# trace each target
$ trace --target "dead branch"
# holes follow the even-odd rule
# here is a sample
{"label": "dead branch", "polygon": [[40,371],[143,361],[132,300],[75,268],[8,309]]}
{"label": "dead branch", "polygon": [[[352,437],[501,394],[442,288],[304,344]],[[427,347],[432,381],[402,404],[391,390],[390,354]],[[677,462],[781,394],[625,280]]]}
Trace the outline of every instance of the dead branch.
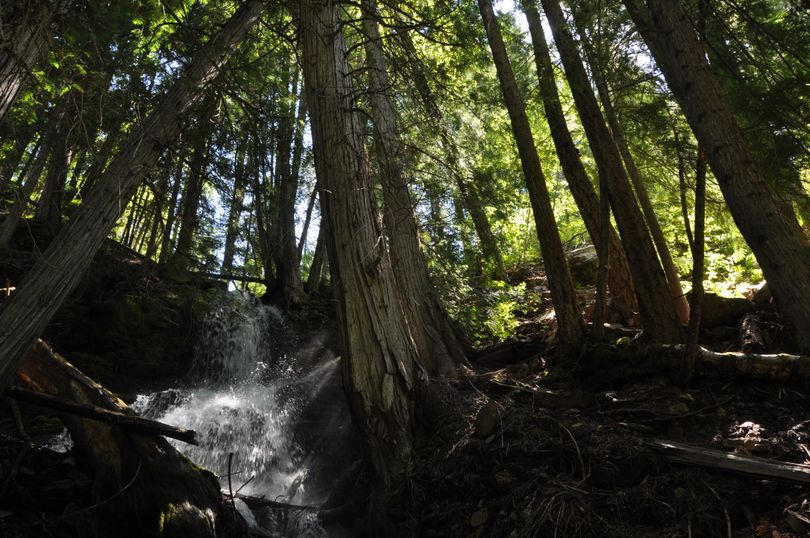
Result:
{"label": "dead branch", "polygon": [[196,432],[180,428],[156,421],[137,416],[122,413],[105,409],[95,406],[71,402],[46,394],[18,387],[10,387],[4,391],[3,395],[18,401],[22,401],[66,413],[96,420],[115,425],[142,433],[157,434],[182,441],[189,444],[197,445]]}
{"label": "dead branch", "polygon": [[648,444],[654,450],[662,454],[667,461],[714,470],[732,472],[762,479],[777,480],[805,484],[810,484],[810,465],[805,465],[774,461],[756,457],[740,455],[718,450],[699,447],[668,441],[654,440]]}

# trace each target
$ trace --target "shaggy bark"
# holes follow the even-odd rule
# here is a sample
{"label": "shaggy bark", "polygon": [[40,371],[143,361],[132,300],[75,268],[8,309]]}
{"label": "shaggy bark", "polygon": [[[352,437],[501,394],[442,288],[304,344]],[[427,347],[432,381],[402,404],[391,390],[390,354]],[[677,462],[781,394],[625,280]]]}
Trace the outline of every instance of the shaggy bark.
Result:
{"label": "shaggy bark", "polygon": [[204,112],[197,118],[198,124],[191,138],[194,142],[188,175],[184,185],[181,212],[176,247],[169,264],[175,269],[186,270],[190,268],[193,260],[192,251],[195,235],[199,226],[199,220],[198,216],[204,183],[206,178],[206,172],[209,162],[210,140],[214,125],[210,120],[212,102],[207,102],[200,108]]}
{"label": "shaggy bark", "polygon": [[306,282],[306,290],[310,293],[316,293],[321,284],[323,270],[326,253],[326,222],[322,219],[320,226],[319,233],[311,264],[310,263],[309,273]]}
{"label": "shaggy bark", "polygon": [[590,71],[612,135],[629,176],[667,279],[675,310],[681,325],[688,325],[690,309],[681,285],[680,279],[660,224],[652,204],[647,188],[630,150],[622,127],[610,96],[611,92],[604,74],[604,66],[598,59],[593,46],[587,36],[578,11],[574,9],[574,18]]}
{"label": "shaggy bark", "polygon": [[690,379],[694,375],[696,359],[699,354],[699,333],[701,324],[704,293],[705,261],[705,200],[707,164],[701,148],[699,148],[696,165],[695,192],[695,228],[691,247],[693,260],[692,277],[692,288],[690,294],[690,312],[684,361],[684,370],[681,377],[685,381]]}
{"label": "shaggy bark", "polygon": [[413,76],[413,82],[425,108],[429,119],[439,133],[448,164],[448,171],[453,177],[464,207],[469,211],[483,256],[494,265],[496,279],[506,281],[507,277],[504,263],[488,218],[481,202],[478,187],[465,176],[459,167],[460,154],[457,144],[446,123],[430,85],[422,62],[407,31],[399,30],[396,34],[400,45],[403,49],[409,62],[410,71]]}
{"label": "shaggy bark", "polygon": [[[103,534],[133,536],[179,536],[170,532],[184,530],[175,526],[180,519],[171,523],[167,521],[173,505],[189,504],[189,514],[201,519],[202,527],[210,527],[210,533],[201,535],[214,537],[215,512],[220,504],[219,485],[214,475],[195,466],[160,435],[131,432],[118,426],[69,413],[60,415],[74,442],[74,454],[94,480],[92,496],[99,501],[118,494],[107,506],[99,518],[102,522]],[[126,415],[131,413],[125,404],[52,351],[45,343],[38,339],[19,371],[20,380],[32,390],[106,411],[111,415]],[[185,533],[193,533],[196,527],[191,527]]]}
{"label": "shaggy bark", "polygon": [[[582,356],[582,371],[585,375],[585,381],[600,386],[621,385],[668,372],[672,374],[673,379],[682,373],[685,345],[657,345],[634,347],[619,347],[604,345],[595,345],[589,347]],[[775,354],[721,353],[698,347],[694,365],[695,371],[702,376],[722,379],[741,378],[776,382],[807,383],[810,379],[810,357],[801,355]]]}
{"label": "shaggy bark", "polygon": [[[522,5],[527,18],[533,46],[535,60],[539,81],[539,89],[551,134],[560,163],[573,196],[592,241],[596,247],[600,257],[609,259],[607,278],[613,299],[625,309],[635,310],[636,302],[631,272],[620,240],[608,219],[609,232],[607,231],[608,245],[603,244],[605,235],[600,217],[599,199],[580,158],[580,153],[574,142],[567,123],[558,92],[550,54],[539,13],[536,6],[536,0],[522,0]],[[605,251],[606,246],[611,250]]]}
{"label": "shaggy bark", "polygon": [[177,204],[179,197],[182,180],[183,169],[185,164],[181,154],[176,157],[176,168],[173,175],[174,176],[170,199],[167,208],[167,213],[164,228],[163,227],[158,263],[162,265],[166,264],[172,251],[172,234],[177,214]]}
{"label": "shaggy bark", "polygon": [[336,293],[344,354],[342,361],[344,383],[355,419],[365,436],[379,487],[388,494],[400,489],[411,468],[413,407],[418,358],[403,315],[377,209],[363,141],[362,128],[353,103],[354,90],[347,61],[338,4],[323,0],[305,0],[289,4],[297,21],[311,122],[314,154],[322,210],[327,222],[329,260]]}
{"label": "shaggy bark", "polygon": [[37,1],[12,1],[0,8],[2,15],[2,33],[5,37],[0,45],[0,120],[1,122],[16,100],[20,90],[38,62],[43,59],[48,48],[51,29],[54,21],[67,10],[71,0],[39,0]]}
{"label": "shaggy bark", "polygon": [[234,180],[226,231],[223,259],[221,269],[222,273],[230,273],[233,267],[236,240],[238,235],[240,218],[244,209],[243,205],[244,201],[246,181],[245,160],[245,144],[243,143],[237,148],[235,157],[236,161],[234,173]]}
{"label": "shaggy bark", "polygon": [[35,190],[46,164],[47,154],[46,148],[44,145],[37,149],[36,156],[32,156],[33,160],[21,181],[21,185],[15,194],[15,200],[13,205],[6,216],[0,231],[0,249],[8,248],[17,226],[29,204],[31,196]]}
{"label": "shaggy bark", "polygon": [[[295,210],[299,177],[293,173],[293,157],[295,141],[296,114],[295,105],[290,103],[282,113],[276,138],[276,160],[275,174],[277,190],[274,203],[275,217],[272,227],[274,243],[272,252],[276,268],[276,274],[273,290],[277,296],[277,302],[287,308],[300,303],[305,297],[300,275],[295,228]],[[296,75],[291,77],[289,63],[285,63],[282,78],[285,87],[291,87],[290,97],[298,96]]]}

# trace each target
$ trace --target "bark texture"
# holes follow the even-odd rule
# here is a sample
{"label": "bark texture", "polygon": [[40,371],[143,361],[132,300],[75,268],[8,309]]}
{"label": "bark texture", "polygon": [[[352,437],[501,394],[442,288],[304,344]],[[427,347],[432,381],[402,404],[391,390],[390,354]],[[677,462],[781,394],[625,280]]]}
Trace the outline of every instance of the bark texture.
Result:
{"label": "bark texture", "polygon": [[200,94],[201,89],[216,77],[234,49],[263,12],[264,2],[253,0],[245,3],[210,41],[197,52],[189,66],[163,97],[152,113],[136,128],[72,219],[61,231],[45,252],[41,260],[31,269],[0,313],[0,390],[9,386],[17,369],[36,337],[40,334],[67,296],[78,283],[93,257],[111,230],[132,193],[155,163],[163,149],[177,138],[180,128],[178,118]]}
{"label": "bark texture", "polygon": [[626,6],[666,78],[671,90],[679,102],[715,176],[734,220],[753,252],[785,317],[795,325],[800,346],[805,350],[810,349],[810,241],[803,232],[793,212],[784,211],[746,142],[739,124],[724,99],[718,82],[715,78],[689,19],[678,3],[673,0],[649,0],[645,6],[640,0],[624,0]]}
{"label": "bark texture", "polygon": [[[93,479],[93,495],[98,501],[119,495],[100,511],[101,528],[99,535],[136,536],[189,536],[214,537],[215,515],[220,503],[219,485],[214,475],[195,466],[162,437],[152,434],[130,432],[118,426],[71,414],[63,414],[61,418],[75,444],[74,453]],[[131,413],[125,404],[78,370],[38,339],[19,371],[19,377],[24,384],[38,392],[118,414]],[[169,522],[172,505],[186,505],[193,524],[181,518]]]}
{"label": "bark texture", "polygon": [[[296,106],[292,103],[287,105],[280,118],[276,140],[276,160],[275,164],[276,192],[274,208],[275,218],[272,227],[274,248],[273,255],[276,271],[274,289],[278,302],[286,308],[298,304],[303,300],[304,292],[300,275],[295,226],[295,211],[299,178],[293,166],[293,158],[297,123]],[[285,97],[297,97],[297,72],[290,85],[290,64],[284,63],[286,73],[282,75],[285,87],[291,87],[290,95]]]}
{"label": "bark texture", "polygon": [[244,209],[244,201],[246,181],[245,160],[245,149],[243,144],[238,147],[236,151],[233,189],[231,195],[231,200],[228,217],[224,249],[221,271],[226,274],[232,271],[235,251],[235,247],[241,215]]}
{"label": "bark texture", "polygon": [[344,384],[355,419],[365,435],[378,484],[387,494],[400,489],[410,470],[413,449],[411,437],[414,395],[418,358],[402,311],[379,217],[359,120],[355,111],[353,86],[343,37],[338,5],[330,0],[304,0],[291,5],[298,28],[311,122],[315,164],[322,210],[328,224],[328,253],[337,300],[344,354],[342,361]]}
{"label": "bark texture", "polygon": [[183,190],[183,194],[176,248],[171,258],[170,264],[174,270],[188,270],[192,264],[192,249],[199,224],[198,214],[208,165],[210,138],[214,125],[210,120],[211,107],[209,102],[201,107],[202,113],[197,120],[199,122],[192,137],[194,146],[192,152],[188,175]]}
{"label": "bark texture", "polygon": [[567,263],[557,229],[545,179],[526,112],[523,99],[519,93],[514,73],[508,59],[506,50],[492,5],[489,0],[479,0],[479,5],[509,116],[532,206],[540,246],[558,325],[558,333],[561,343],[568,345],[577,345],[582,342],[584,334],[584,324],[577,302]]}
{"label": "bark texture", "polygon": [[24,176],[20,178],[21,184],[15,195],[14,203],[6,216],[0,229],[0,249],[9,247],[16,228],[27,208],[29,204],[31,196],[36,188],[37,184],[45,166],[47,157],[47,149],[43,146],[36,149],[36,154],[32,156],[33,161],[29,166]]}
{"label": "bark texture", "polygon": [[464,354],[456,338],[446,312],[441,304],[429,275],[428,267],[421,247],[418,227],[408,186],[409,181],[404,172],[402,144],[397,130],[396,113],[387,92],[390,87],[377,19],[376,0],[363,0],[366,63],[368,70],[369,98],[374,126],[374,137],[384,201],[384,221],[390,245],[392,268],[421,363],[431,375],[442,374],[453,370],[465,360]]}

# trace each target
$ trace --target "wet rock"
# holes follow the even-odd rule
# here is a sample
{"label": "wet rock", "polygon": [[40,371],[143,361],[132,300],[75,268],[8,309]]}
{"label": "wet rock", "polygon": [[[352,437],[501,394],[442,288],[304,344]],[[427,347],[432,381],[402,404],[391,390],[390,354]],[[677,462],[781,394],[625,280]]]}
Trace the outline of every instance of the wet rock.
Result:
{"label": "wet rock", "polygon": [[203,510],[187,502],[176,505],[170,505],[161,516],[161,538],[215,538],[213,511],[209,509]]}

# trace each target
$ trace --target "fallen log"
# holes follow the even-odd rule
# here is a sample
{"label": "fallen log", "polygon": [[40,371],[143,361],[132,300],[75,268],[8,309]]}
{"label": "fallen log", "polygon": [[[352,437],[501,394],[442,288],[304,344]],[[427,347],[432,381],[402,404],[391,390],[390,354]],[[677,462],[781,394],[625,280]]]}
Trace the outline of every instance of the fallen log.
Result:
{"label": "fallen log", "polygon": [[[588,381],[601,386],[634,381],[651,376],[679,372],[683,359],[684,347],[680,345],[665,345],[631,346],[622,347],[601,344],[588,347],[582,356],[580,366]],[[697,373],[702,376],[726,378],[739,377],[751,379],[784,382],[810,382],[810,357],[806,356],[785,354],[757,354],[728,352],[722,353],[700,348],[696,364]]]}
{"label": "fallen log", "polygon": [[10,387],[3,392],[4,396],[17,400],[49,408],[57,411],[116,425],[136,432],[160,435],[179,440],[192,445],[197,445],[196,432],[137,416],[101,408],[96,406],[66,401],[51,395],[16,387]]}
{"label": "fallen log", "polygon": [[[137,431],[100,421],[62,412],[61,419],[74,442],[73,453],[82,471],[92,478],[91,500],[115,498],[101,510],[88,508],[85,513],[100,536],[194,536],[214,538],[213,530],[221,507],[219,483],[213,474],[198,467],[184,457],[161,435]],[[126,415],[126,404],[81,372],[38,339],[17,373],[21,383],[29,389],[74,402]]]}
{"label": "fallen log", "polygon": [[757,457],[740,455],[718,450],[693,446],[669,441],[655,440],[648,443],[651,448],[662,455],[667,461],[714,470],[732,472],[762,479],[785,481],[803,484],[810,484],[810,465],[795,464],[775,461]]}

